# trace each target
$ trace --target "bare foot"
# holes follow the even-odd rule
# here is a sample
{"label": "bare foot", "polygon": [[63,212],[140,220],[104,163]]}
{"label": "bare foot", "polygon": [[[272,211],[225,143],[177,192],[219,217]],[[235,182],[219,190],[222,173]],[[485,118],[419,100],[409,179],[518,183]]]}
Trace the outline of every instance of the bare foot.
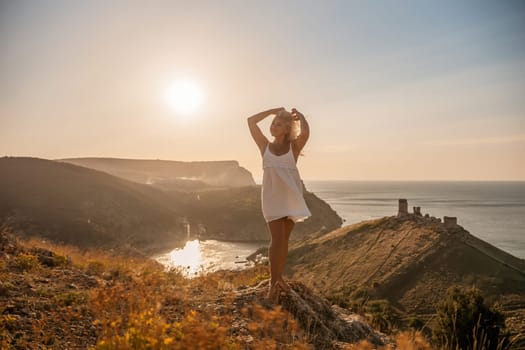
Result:
{"label": "bare foot", "polygon": [[268,292],[266,296],[266,299],[271,302],[276,303],[278,302],[279,294],[280,290],[279,292],[278,284],[276,283],[272,284],[270,284]]}
{"label": "bare foot", "polygon": [[284,281],[285,280],[281,278],[275,283],[285,292],[289,292],[291,289],[291,287]]}

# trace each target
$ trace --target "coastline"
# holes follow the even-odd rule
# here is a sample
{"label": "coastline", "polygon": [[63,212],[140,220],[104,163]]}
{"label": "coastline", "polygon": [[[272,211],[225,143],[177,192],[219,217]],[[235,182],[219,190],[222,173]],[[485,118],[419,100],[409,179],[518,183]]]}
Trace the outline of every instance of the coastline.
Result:
{"label": "coastline", "polygon": [[521,259],[525,259],[525,181],[394,181],[317,180],[305,182],[307,189],[329,204],[345,220],[344,225],[391,215],[399,198],[407,198],[412,206],[420,206],[422,211],[436,217],[451,216],[457,217],[458,223],[477,237]]}

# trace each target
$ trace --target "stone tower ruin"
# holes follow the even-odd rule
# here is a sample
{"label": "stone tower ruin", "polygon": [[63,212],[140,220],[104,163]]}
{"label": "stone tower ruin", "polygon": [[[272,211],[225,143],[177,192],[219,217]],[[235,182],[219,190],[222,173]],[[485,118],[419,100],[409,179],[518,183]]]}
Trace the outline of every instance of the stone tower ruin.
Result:
{"label": "stone tower ruin", "polygon": [[408,204],[407,199],[399,199],[398,215],[396,216],[400,217],[408,215]]}

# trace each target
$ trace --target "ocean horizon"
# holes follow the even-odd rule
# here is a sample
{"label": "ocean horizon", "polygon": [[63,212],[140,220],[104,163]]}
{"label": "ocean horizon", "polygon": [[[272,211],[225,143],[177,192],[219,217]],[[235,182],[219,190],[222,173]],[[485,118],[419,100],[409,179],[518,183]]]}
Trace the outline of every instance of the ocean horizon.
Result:
{"label": "ocean horizon", "polygon": [[369,181],[347,180],[303,180],[306,188],[328,203],[344,220],[343,225],[397,214],[398,200],[403,197],[408,200],[409,213],[414,206],[419,206],[423,215],[427,213],[441,219],[445,216],[457,217],[458,224],[475,236],[519,258],[525,259],[525,181]]}

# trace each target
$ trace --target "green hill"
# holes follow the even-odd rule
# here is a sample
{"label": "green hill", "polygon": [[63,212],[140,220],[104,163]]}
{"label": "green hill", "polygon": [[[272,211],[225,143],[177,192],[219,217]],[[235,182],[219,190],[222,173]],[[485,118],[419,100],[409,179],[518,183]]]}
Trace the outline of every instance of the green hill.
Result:
{"label": "green hill", "polygon": [[416,314],[425,319],[435,313],[436,305],[443,297],[450,286],[455,285],[478,288],[488,300],[499,302],[507,313],[510,328],[517,333],[525,331],[525,261],[515,257],[475,237],[458,225],[447,227],[436,219],[409,214],[405,217],[385,217],[380,219],[362,222],[340,228],[320,237],[310,239],[296,244],[292,247],[287,261],[288,275],[307,284],[315,290],[327,296],[350,303],[359,298],[368,300],[385,299],[403,315],[408,316]]}
{"label": "green hill", "polygon": [[5,157],[0,159],[0,218],[3,225],[11,226],[28,236],[34,235],[82,247],[95,246],[117,247],[128,244],[136,247],[145,248],[152,244],[174,244],[185,237],[185,227],[182,222],[181,205],[177,205],[174,192],[169,196],[160,190],[112,176],[106,173],[70,164],[35,158],[19,158]]}

